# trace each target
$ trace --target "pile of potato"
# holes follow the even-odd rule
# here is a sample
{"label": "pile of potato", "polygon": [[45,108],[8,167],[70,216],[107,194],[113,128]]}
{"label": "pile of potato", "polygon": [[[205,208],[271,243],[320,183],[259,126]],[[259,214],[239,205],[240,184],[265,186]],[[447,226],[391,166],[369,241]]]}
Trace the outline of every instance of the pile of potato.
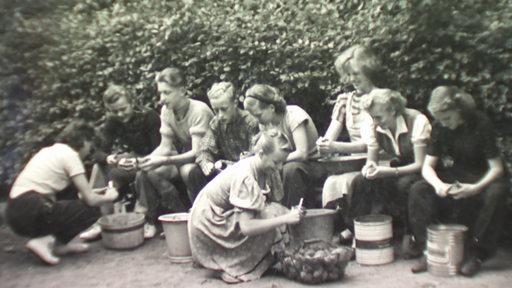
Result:
{"label": "pile of potato", "polygon": [[280,263],[280,268],[284,274],[289,278],[307,284],[315,284],[343,279],[345,268],[352,255],[352,249],[347,247],[337,247],[322,241],[317,241],[312,243],[305,242],[300,248],[284,250],[279,257]]}

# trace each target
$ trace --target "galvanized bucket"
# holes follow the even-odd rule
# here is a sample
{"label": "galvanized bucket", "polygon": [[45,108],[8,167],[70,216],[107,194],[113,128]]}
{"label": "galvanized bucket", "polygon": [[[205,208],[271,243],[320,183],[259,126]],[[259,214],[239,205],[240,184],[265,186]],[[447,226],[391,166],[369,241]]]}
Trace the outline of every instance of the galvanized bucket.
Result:
{"label": "galvanized bucket", "polygon": [[394,250],[391,242],[393,237],[392,226],[392,218],[386,215],[376,214],[357,217],[354,221],[356,254],[356,261],[362,265],[381,265],[389,263],[394,260]]}
{"label": "galvanized bucket", "polygon": [[451,224],[449,225],[432,225],[427,228],[427,268],[430,274],[437,276],[452,276],[456,275],[464,257],[464,244],[465,234],[469,228],[463,225]]}
{"label": "galvanized bucket", "polygon": [[336,210],[330,209],[307,209],[304,218],[297,224],[291,226],[291,230],[295,240],[299,241],[300,244],[304,241],[317,239],[325,242],[330,243],[334,234],[334,225]]}
{"label": "galvanized bucket", "polygon": [[188,230],[187,226],[189,218],[189,213],[175,213],[171,214],[166,214],[159,217],[158,220],[162,222],[162,224],[167,244],[168,250],[168,256],[171,263],[184,263],[192,261],[192,255],[189,241]]}

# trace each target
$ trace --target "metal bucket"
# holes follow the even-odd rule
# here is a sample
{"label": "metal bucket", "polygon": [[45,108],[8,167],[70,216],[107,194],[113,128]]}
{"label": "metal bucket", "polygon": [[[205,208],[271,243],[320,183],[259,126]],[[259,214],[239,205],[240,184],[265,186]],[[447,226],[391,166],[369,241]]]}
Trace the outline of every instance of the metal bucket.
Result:
{"label": "metal bucket", "polygon": [[325,242],[330,243],[334,234],[334,223],[336,212],[336,210],[330,209],[307,209],[304,218],[297,224],[291,226],[292,233],[294,237],[294,241],[300,242],[310,240],[322,240]]}
{"label": "metal bucket", "polygon": [[158,220],[162,222],[162,226],[164,231],[168,249],[168,257],[172,263],[184,263],[192,261],[192,255],[189,241],[188,230],[187,226],[189,218],[189,213],[174,213],[160,216]]}
{"label": "metal bucket", "polygon": [[143,214],[133,213],[123,213],[121,214],[115,214],[102,216],[98,222],[102,231],[102,242],[105,247],[112,249],[131,249],[140,246],[144,241],[143,230],[143,226],[145,222],[145,218]]}
{"label": "metal bucket", "polygon": [[354,221],[356,254],[356,261],[362,265],[381,265],[389,263],[394,260],[394,250],[391,242],[393,237],[392,226],[392,219],[390,216],[377,214],[357,217]]}
{"label": "metal bucket", "polygon": [[430,274],[437,276],[452,276],[456,275],[464,257],[464,244],[465,234],[468,230],[467,226],[454,224],[452,225],[432,225],[427,228],[427,268]]}

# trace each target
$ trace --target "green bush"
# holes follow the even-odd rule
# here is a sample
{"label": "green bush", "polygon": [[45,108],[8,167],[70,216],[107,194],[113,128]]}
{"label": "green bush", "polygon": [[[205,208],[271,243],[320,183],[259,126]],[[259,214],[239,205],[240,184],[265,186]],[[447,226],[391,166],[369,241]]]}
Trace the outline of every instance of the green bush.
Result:
{"label": "green bush", "polygon": [[351,45],[358,43],[372,46],[387,65],[394,79],[388,86],[398,88],[409,100],[411,107],[423,108],[433,87],[440,84],[454,84],[463,87],[473,94],[481,107],[489,112],[497,122],[512,118],[511,89],[512,14],[510,1],[372,0],[333,0],[329,1],[281,0],[169,1],[57,0],[47,1],[25,0],[1,4],[3,30],[0,39],[3,56],[0,68],[1,114],[1,130],[11,132],[13,136],[0,139],[3,166],[0,171],[4,189],[31,153],[49,141],[52,135],[65,124],[69,117],[81,117],[101,123],[103,112],[101,94],[107,83],[114,82],[128,86],[137,92],[139,101],[148,107],[157,108],[157,98],[153,81],[155,72],[171,65],[182,67],[187,71],[189,87],[199,99],[206,100],[205,92],[214,81],[231,80],[242,92],[254,83],[265,82],[280,88],[289,102],[299,104],[311,114],[321,132],[325,129],[331,112],[325,101],[341,90],[349,89],[345,83],[340,83],[332,65],[336,55]]}

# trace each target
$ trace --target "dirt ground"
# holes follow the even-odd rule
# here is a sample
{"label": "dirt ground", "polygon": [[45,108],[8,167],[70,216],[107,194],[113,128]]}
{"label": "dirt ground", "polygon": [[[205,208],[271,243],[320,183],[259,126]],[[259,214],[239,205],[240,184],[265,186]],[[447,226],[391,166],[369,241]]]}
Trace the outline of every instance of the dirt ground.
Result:
{"label": "dirt ground", "polygon": [[[90,251],[84,254],[63,257],[58,265],[51,267],[43,264],[23,247],[26,240],[15,235],[0,219],[0,287],[165,287],[221,287],[230,286],[215,278],[208,270],[193,267],[191,263],[183,264],[171,264],[166,255],[166,241],[160,237],[147,241],[140,247],[130,251],[116,251],[105,249],[100,241],[93,242]],[[398,257],[393,263],[381,266],[361,266],[354,261],[350,262],[346,270],[346,275],[343,280],[318,286],[325,287],[338,287],[343,286],[352,288],[363,287],[419,287],[423,288],[460,287],[510,287],[512,280],[512,247],[501,247],[497,256],[484,264],[483,272],[470,279],[461,276],[451,277],[435,277],[427,273],[413,274],[409,270],[414,260],[403,260]],[[274,288],[307,287],[278,275],[268,275],[257,281],[234,285],[238,287],[263,287]],[[0,202],[0,215],[2,209]]]}

